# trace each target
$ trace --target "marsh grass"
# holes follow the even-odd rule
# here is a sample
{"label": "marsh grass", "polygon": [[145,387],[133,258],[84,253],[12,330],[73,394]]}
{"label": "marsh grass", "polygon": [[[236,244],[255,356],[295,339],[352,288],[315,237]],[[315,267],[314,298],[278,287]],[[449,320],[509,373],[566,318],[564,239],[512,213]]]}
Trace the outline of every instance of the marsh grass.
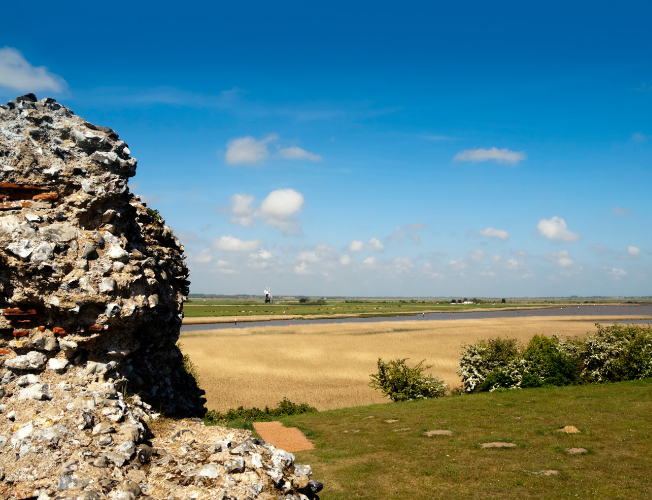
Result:
{"label": "marsh grass", "polygon": [[462,343],[473,343],[482,338],[509,337],[525,343],[534,335],[548,335],[577,336],[596,331],[593,318],[576,318],[567,322],[563,316],[442,321],[415,320],[396,322],[297,325],[289,327],[259,327],[182,333],[183,354],[189,356],[201,381],[201,386],[206,392],[208,409],[222,412],[232,408],[273,406],[284,397],[313,406],[322,410],[389,402],[381,393],[369,387],[369,376],[377,370],[377,359],[408,358],[411,364],[423,359],[433,367],[426,372],[442,379],[451,387],[458,387],[461,381],[457,374]]}
{"label": "marsh grass", "polygon": [[[296,453],[298,463],[310,463],[315,478],[327,485],[320,495],[323,500],[392,498],[416,500],[437,498],[456,499],[540,499],[587,498],[639,499],[652,498],[652,379],[610,384],[516,390],[334,410],[280,419],[287,427],[296,426],[308,433],[317,448]],[[480,443],[505,440],[517,444],[516,448],[496,449],[480,449]],[[448,429],[455,433],[451,436],[424,437],[423,431],[430,429]],[[557,431],[565,425],[576,425],[582,434],[566,434]],[[566,448],[584,447],[589,453],[581,455],[568,455]],[[539,473],[545,470],[557,470],[560,475],[544,476]],[[407,428],[411,431],[395,433],[392,428]],[[343,433],[349,429],[360,429],[359,434]],[[398,419],[394,424],[384,423],[385,419]]]}

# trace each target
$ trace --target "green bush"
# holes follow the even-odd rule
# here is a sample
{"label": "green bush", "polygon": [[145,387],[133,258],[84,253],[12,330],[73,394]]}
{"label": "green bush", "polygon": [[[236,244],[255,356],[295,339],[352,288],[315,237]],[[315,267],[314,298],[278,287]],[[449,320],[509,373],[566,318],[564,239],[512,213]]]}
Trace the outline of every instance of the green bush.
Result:
{"label": "green bush", "polygon": [[[270,408],[266,406],[263,411],[255,407],[248,409],[241,406],[236,409],[230,409],[225,413],[220,413],[214,410],[209,411],[203,419],[206,425],[223,425],[236,426],[239,428],[250,428],[252,422],[260,422],[276,420],[281,417],[316,412],[317,409],[306,404],[296,404],[285,398],[274,408]],[[244,424],[239,425],[242,421]]]}
{"label": "green bush", "polygon": [[524,388],[548,385],[561,386],[577,383],[596,383],[624,381],[652,377],[652,326],[622,325],[603,326],[596,323],[597,332],[580,339],[561,340],[557,337],[534,336],[524,349],[514,339],[492,339],[465,346],[460,361],[460,368],[457,373],[462,377],[466,392],[492,391],[499,388]]}
{"label": "green bush", "polygon": [[403,359],[391,360],[386,363],[379,357],[377,364],[379,372],[370,375],[371,379],[370,386],[381,391],[394,402],[441,397],[445,395],[447,386],[443,381],[436,377],[424,374],[425,370],[430,369],[430,365],[424,366],[424,359],[412,368],[406,364],[407,358]]}
{"label": "green bush", "polygon": [[568,353],[579,360],[581,368],[579,376],[580,381],[584,383],[596,383],[621,381],[652,377],[652,327],[637,325],[622,325],[616,324],[606,327],[596,323],[597,332],[589,335],[584,339],[575,339],[565,342],[563,346]]}
{"label": "green bush", "polygon": [[484,382],[488,375],[498,368],[506,368],[510,362],[518,357],[520,352],[518,343],[515,339],[501,338],[492,338],[494,339],[481,340],[474,344],[464,344],[462,355],[460,361],[460,367],[457,373],[461,378],[466,392],[473,392],[477,389],[478,385]]}

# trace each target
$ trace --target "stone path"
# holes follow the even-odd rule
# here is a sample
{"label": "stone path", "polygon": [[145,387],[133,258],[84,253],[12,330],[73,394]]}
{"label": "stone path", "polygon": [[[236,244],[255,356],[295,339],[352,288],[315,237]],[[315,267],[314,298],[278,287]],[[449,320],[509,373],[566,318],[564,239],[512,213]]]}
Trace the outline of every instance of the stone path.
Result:
{"label": "stone path", "polygon": [[314,445],[308,440],[298,428],[285,428],[282,423],[278,421],[272,422],[258,422],[253,424],[253,427],[263,440],[277,447],[290,452],[314,449]]}

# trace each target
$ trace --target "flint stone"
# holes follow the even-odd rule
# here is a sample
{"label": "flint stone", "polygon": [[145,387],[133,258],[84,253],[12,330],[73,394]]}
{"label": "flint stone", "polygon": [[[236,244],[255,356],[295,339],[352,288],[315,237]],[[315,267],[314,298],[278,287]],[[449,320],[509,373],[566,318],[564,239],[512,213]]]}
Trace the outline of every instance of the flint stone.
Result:
{"label": "flint stone", "polygon": [[106,458],[116,465],[118,467],[122,467],[124,464],[126,460],[124,456],[120,453],[112,452],[107,452],[104,454]]}
{"label": "flint stone", "polygon": [[66,475],[68,476],[63,476],[58,479],[58,483],[57,488],[60,491],[64,491],[71,488],[75,487],[75,478],[70,475]]}
{"label": "flint stone", "polygon": [[294,463],[295,458],[293,454],[281,449],[274,450],[272,457],[272,462],[280,468],[283,469],[290,466]]}
{"label": "flint stone", "polygon": [[77,229],[67,224],[53,224],[40,228],[39,234],[42,239],[53,242],[68,242],[78,237],[79,233]]}
{"label": "flint stone", "polygon": [[217,441],[212,445],[211,445],[209,449],[209,453],[216,453],[228,450],[231,446],[231,442],[228,440],[219,440],[221,441]]}
{"label": "flint stone", "polygon": [[83,259],[92,260],[98,257],[97,252],[95,244],[91,242],[85,242],[82,248],[82,252],[81,255]]}
{"label": "flint stone", "polygon": [[224,462],[225,471],[228,473],[240,473],[244,472],[245,468],[245,462],[243,458],[239,457],[229,460]]}
{"label": "flint stone", "polygon": [[73,341],[59,340],[59,347],[64,353],[67,358],[71,358],[74,354],[78,347],[77,343]]}
{"label": "flint stone", "polygon": [[108,422],[104,421],[99,423],[94,427],[92,431],[92,435],[105,434],[116,432],[113,426]]}
{"label": "flint stone", "polygon": [[135,445],[133,441],[127,441],[116,447],[116,452],[120,453],[126,460],[131,460],[135,453]]}
{"label": "flint stone", "polygon": [[38,215],[34,214],[26,214],[24,217],[26,221],[34,223],[37,223],[42,221],[42,217]]}
{"label": "flint stone", "polygon": [[135,496],[141,495],[141,489],[137,483],[128,479],[126,479],[117,485],[116,489],[133,494]]}
{"label": "flint stone", "polygon": [[35,264],[39,264],[45,261],[53,258],[53,251],[52,246],[48,243],[42,242],[35,248],[31,254],[30,261]]}
{"label": "flint stone", "polygon": [[34,433],[34,437],[38,442],[47,441],[58,441],[65,438],[65,436],[69,434],[68,428],[61,424],[56,424],[54,426],[39,430]]}
{"label": "flint stone", "polygon": [[18,397],[19,400],[25,400],[29,399],[40,400],[45,400],[50,398],[48,392],[44,388],[45,384],[42,385],[38,384],[27,388],[20,390]]}
{"label": "flint stone", "polygon": [[97,458],[97,459],[92,462],[93,467],[103,468],[107,468],[109,464],[109,459],[105,456],[104,455]]}
{"label": "flint stone", "polygon": [[117,283],[115,279],[111,278],[103,278],[99,286],[99,291],[105,293],[114,291],[117,285]]}
{"label": "flint stone", "polygon": [[218,477],[219,473],[219,467],[215,465],[211,464],[208,464],[203,467],[196,475],[202,477],[208,477],[206,478],[214,479]]}
{"label": "flint stone", "polygon": [[115,261],[126,262],[129,260],[129,253],[119,246],[117,245],[112,245],[107,254],[109,258]]}
{"label": "flint stone", "polygon": [[32,253],[34,249],[30,241],[25,239],[15,242],[13,242],[7,246],[7,250],[8,250],[19,258],[24,260],[28,258]]}
{"label": "flint stone", "polygon": [[105,314],[108,318],[111,318],[115,316],[120,312],[121,308],[120,304],[115,303],[111,303],[109,304],[108,304],[106,309]]}
{"label": "flint stone", "polygon": [[17,379],[16,384],[20,387],[26,387],[40,382],[40,378],[36,375],[32,374],[28,374],[20,377]]}
{"label": "flint stone", "polygon": [[35,351],[31,351],[27,354],[18,356],[12,359],[6,360],[4,364],[6,368],[24,370],[42,370],[45,366],[46,360],[47,360],[46,356],[39,352]]}
{"label": "flint stone", "polygon": [[12,434],[11,439],[11,443],[14,447],[18,446],[20,442],[30,436],[34,430],[34,426],[31,420],[27,423],[20,425],[16,431]]}
{"label": "flint stone", "polygon": [[48,362],[48,369],[58,374],[64,373],[68,367],[69,363],[66,359],[58,358],[51,358]]}

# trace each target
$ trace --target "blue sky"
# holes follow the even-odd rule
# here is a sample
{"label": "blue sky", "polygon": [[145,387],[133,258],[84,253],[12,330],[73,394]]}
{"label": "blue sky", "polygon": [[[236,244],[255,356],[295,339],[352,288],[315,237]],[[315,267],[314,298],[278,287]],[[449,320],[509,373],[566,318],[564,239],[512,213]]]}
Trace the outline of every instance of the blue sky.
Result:
{"label": "blue sky", "polygon": [[189,5],[162,2],[66,3],[53,10],[50,2],[3,4],[6,22],[0,35],[0,99],[9,100],[26,91],[55,98],[89,121],[116,129],[140,162],[130,188],[160,212],[186,245],[193,293],[260,293],[268,284],[276,294],[444,296],[652,295],[652,204],[650,197],[652,150],[652,8],[648,2],[223,2]]}

